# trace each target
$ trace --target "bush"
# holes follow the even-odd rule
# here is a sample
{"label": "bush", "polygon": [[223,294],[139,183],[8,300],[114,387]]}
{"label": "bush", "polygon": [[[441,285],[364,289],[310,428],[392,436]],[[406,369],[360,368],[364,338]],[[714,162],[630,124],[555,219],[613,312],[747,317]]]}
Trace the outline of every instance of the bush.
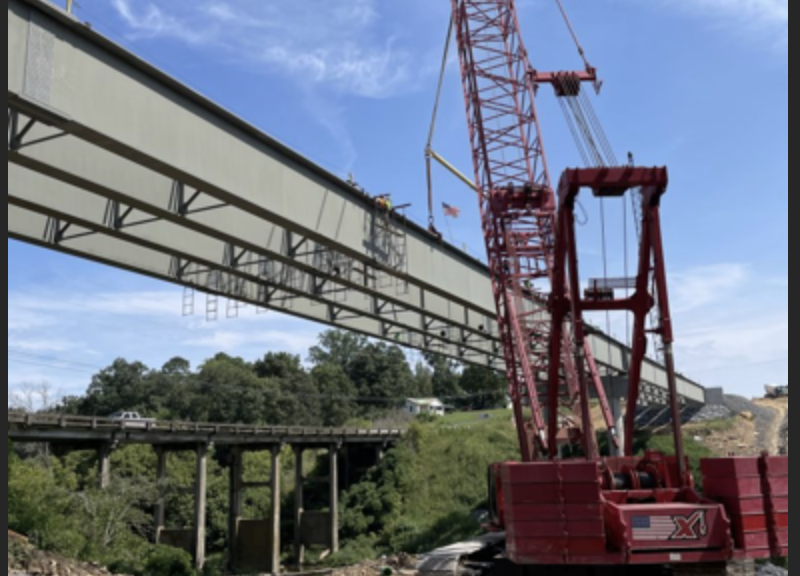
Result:
{"label": "bush", "polygon": [[207,560],[202,572],[202,576],[225,576],[228,572],[227,555],[223,553],[210,556]]}
{"label": "bush", "polygon": [[339,567],[356,565],[369,559],[377,559],[380,555],[377,550],[378,538],[373,535],[363,535],[346,543],[340,552],[332,556],[325,561],[325,565],[329,567]]}
{"label": "bush", "polygon": [[[510,422],[497,420],[475,428],[449,429],[436,424],[430,425],[415,423],[399,445],[389,453],[379,468],[371,473],[362,483],[352,488],[342,499],[342,541],[354,543],[348,553],[357,556],[356,551],[374,547],[378,554],[417,553],[474,536],[480,532],[480,526],[473,515],[476,510],[486,508],[488,466],[494,462],[518,459],[517,439]],[[370,537],[371,546],[365,546],[364,534],[375,534],[375,538]]]}
{"label": "bush", "polygon": [[142,576],[195,576],[196,573],[194,569],[191,556],[185,551],[164,546],[153,547],[148,556]]}

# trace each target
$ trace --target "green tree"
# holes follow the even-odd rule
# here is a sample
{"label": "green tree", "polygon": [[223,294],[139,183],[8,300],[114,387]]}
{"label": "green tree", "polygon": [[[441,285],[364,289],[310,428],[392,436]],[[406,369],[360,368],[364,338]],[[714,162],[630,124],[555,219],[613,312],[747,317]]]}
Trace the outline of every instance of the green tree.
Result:
{"label": "green tree", "polygon": [[371,343],[366,346],[352,362],[349,375],[356,387],[360,398],[364,399],[365,405],[369,414],[398,408],[403,405],[405,399],[412,395],[414,391],[414,377],[405,355],[400,348],[382,343],[377,344]]}
{"label": "green tree", "polygon": [[293,355],[286,353],[269,353],[261,360],[257,361],[254,365],[255,372],[259,378],[266,379],[280,379],[297,378],[307,374],[303,367],[300,356]]}
{"label": "green tree", "polygon": [[153,482],[149,482],[142,478],[124,478],[116,476],[106,490],[96,488],[75,494],[73,502],[80,529],[88,548],[83,552],[82,557],[93,558],[111,559],[118,555],[120,549],[125,549],[132,536],[137,536],[144,540],[150,537],[152,530],[152,517],[144,511],[157,499],[157,491]]}
{"label": "green tree", "polygon": [[319,344],[311,349],[309,354],[311,363],[315,366],[330,364],[340,365],[346,374],[351,375],[355,361],[370,343],[367,338],[351,332],[341,331],[327,331],[319,336]]}
{"label": "green tree", "polygon": [[432,381],[433,389],[433,395],[447,403],[458,403],[457,400],[463,393],[460,383],[459,364],[439,354],[430,353],[425,356],[427,361],[433,371]]}
{"label": "green tree", "polygon": [[175,375],[185,377],[189,376],[191,373],[191,364],[188,360],[178,357],[176,357],[165,363],[160,372],[165,375]]}
{"label": "green tree", "polygon": [[258,377],[263,380],[269,380],[276,384],[280,392],[278,403],[278,414],[276,423],[297,426],[318,426],[320,422],[321,403],[318,390],[312,377],[303,367],[300,357],[284,353],[268,353],[263,359],[255,363],[254,368]]}
{"label": "green tree", "polygon": [[324,426],[339,427],[344,425],[357,415],[358,406],[355,399],[358,393],[357,388],[344,371],[341,366],[334,364],[323,364],[315,368],[312,372],[312,376],[321,397],[324,408],[321,411],[321,417],[320,424]]}
{"label": "green tree", "polygon": [[45,550],[53,550],[72,557],[78,557],[86,544],[79,531],[79,523],[71,513],[71,496],[69,491],[61,486],[60,477],[65,473],[57,460],[22,460],[13,452],[13,446],[9,442],[8,469],[8,529],[29,536],[36,545]]}
{"label": "green tree", "polygon": [[508,385],[505,378],[495,371],[485,367],[471,366],[465,369],[461,377],[461,387],[466,396],[470,397],[468,401],[471,407],[478,410],[485,410],[505,407],[507,395]]}
{"label": "green tree", "polygon": [[418,362],[415,369],[414,378],[415,383],[413,396],[421,398],[429,398],[434,396],[433,370],[426,364],[422,362]]}
{"label": "green tree", "polygon": [[273,381],[259,379],[251,365],[241,359],[221,354],[204,364],[194,378],[191,412],[192,420],[219,423],[261,424],[265,425],[278,423],[281,416],[278,405],[280,393],[278,387]]}
{"label": "green tree", "polygon": [[139,362],[131,363],[122,359],[118,359],[110,366],[94,376],[85,396],[78,402],[77,409],[80,414],[90,416],[106,416],[117,411],[124,410],[139,411],[147,414],[151,397],[156,391],[148,381],[147,377],[149,370],[145,365]]}

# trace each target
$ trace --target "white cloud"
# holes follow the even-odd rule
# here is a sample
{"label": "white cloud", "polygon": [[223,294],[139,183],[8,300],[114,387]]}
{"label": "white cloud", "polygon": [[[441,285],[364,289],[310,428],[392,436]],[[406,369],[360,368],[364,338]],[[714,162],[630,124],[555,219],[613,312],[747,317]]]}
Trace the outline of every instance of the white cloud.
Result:
{"label": "white cloud", "polygon": [[170,4],[170,14],[152,3],[139,6],[128,0],[112,0],[116,11],[129,28],[133,38],[166,38],[178,40],[193,46],[210,46],[249,66],[259,65],[268,70],[286,74],[303,84],[323,84],[331,86],[341,93],[371,98],[384,98],[407,88],[411,74],[410,57],[407,51],[396,47],[396,41],[391,38],[385,40],[376,29],[379,18],[375,0],[308,0],[301,3],[246,0],[235,3],[207,3],[198,7],[195,2],[180,0]]}
{"label": "white cloud", "polygon": [[317,343],[318,331],[314,330],[304,331],[263,331],[254,326],[249,330],[240,330],[236,331],[221,329],[210,335],[185,341],[184,345],[209,349],[211,353],[224,352],[236,354],[244,348],[252,349],[257,346],[265,350],[283,351],[298,355],[305,358],[309,349]]}
{"label": "white cloud", "polygon": [[15,306],[9,306],[7,318],[9,334],[12,331],[30,330],[45,327],[53,324],[54,320],[46,315],[26,309]]}
{"label": "white cloud", "polygon": [[781,25],[789,25],[789,0],[682,0],[679,2],[692,9],[704,11],[711,13],[722,13],[734,18],[744,21],[756,20],[765,23],[771,23]]}
{"label": "white cloud", "polygon": [[727,264],[693,269],[673,274],[671,284],[675,307],[676,348],[680,368],[686,374],[709,386],[722,386],[733,392],[745,395],[759,395],[762,384],[772,381],[788,383],[789,324],[788,281],[784,279],[763,279],[749,266],[738,264]]}
{"label": "white cloud", "polygon": [[[762,385],[768,382],[788,382],[789,332],[788,280],[779,278],[760,278],[751,265],[730,263],[675,271],[670,274],[669,283],[673,316],[677,367],[680,372],[708,387],[724,387],[728,392],[749,396],[756,396],[762,393]],[[627,327],[623,315],[615,313],[612,317],[612,333],[624,342]],[[605,315],[590,315],[590,319],[602,329],[606,326]]]}
{"label": "white cloud", "polygon": [[25,352],[65,352],[75,348],[76,343],[68,340],[40,339],[28,340],[18,338],[9,334],[8,341],[8,348]]}
{"label": "white cloud", "polygon": [[185,357],[196,367],[219,351],[254,360],[271,351],[287,351],[305,358],[309,348],[315,344],[321,327],[277,313],[256,314],[252,308],[243,309],[239,318],[225,319],[225,301],[221,302],[221,320],[215,323],[207,322],[202,315],[205,309],[202,294],[197,297],[197,316],[183,318],[181,289],[156,289],[124,292],[98,282],[95,293],[83,285],[66,285],[29,291],[10,289],[8,296],[8,377],[9,391],[26,383],[47,382],[67,394],[82,394],[93,375],[120,357],[156,368],[175,356]]}
{"label": "white cloud", "polygon": [[721,264],[717,265],[691,269],[681,272],[673,273],[670,280],[673,304],[676,313],[688,313],[701,308],[709,308],[712,303],[728,298],[732,292],[740,288],[748,276],[748,268],[740,264]]}
{"label": "white cloud", "polygon": [[77,314],[101,314],[136,316],[180,315],[180,311],[175,305],[177,297],[174,292],[152,291],[148,292],[112,293],[73,294],[68,296],[52,297],[50,293],[36,294],[9,293],[9,332],[13,329],[32,329],[56,323],[53,314],[67,312]]}
{"label": "white cloud", "polygon": [[197,45],[207,43],[212,37],[212,30],[203,32],[192,28],[180,20],[167,14],[154,4],[149,4],[142,10],[134,9],[129,0],[112,0],[112,5],[120,16],[134,33],[133,37],[160,37],[165,36],[178,39],[187,43]]}
{"label": "white cloud", "polygon": [[715,26],[726,27],[735,26],[737,29],[759,34],[773,42],[781,49],[788,49],[789,7],[789,0],[662,0],[661,4],[670,9],[678,9],[712,19]]}

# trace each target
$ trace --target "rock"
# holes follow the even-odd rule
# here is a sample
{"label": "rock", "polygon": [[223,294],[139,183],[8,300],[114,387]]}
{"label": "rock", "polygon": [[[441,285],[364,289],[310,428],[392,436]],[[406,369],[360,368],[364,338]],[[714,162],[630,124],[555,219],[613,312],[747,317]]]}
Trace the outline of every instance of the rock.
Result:
{"label": "rock", "polygon": [[770,564],[759,567],[758,576],[788,576],[789,572],[788,571]]}

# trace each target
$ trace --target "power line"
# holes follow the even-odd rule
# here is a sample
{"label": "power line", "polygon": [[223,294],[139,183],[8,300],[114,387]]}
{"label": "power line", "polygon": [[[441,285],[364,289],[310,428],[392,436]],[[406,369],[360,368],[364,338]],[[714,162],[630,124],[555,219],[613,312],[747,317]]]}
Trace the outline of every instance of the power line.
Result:
{"label": "power line", "polygon": [[91,372],[86,369],[71,368],[66,366],[58,365],[51,363],[50,364],[41,362],[31,361],[19,359],[10,359],[10,361],[23,365],[41,368],[46,368],[59,371],[83,374],[90,374]]}
{"label": "power line", "polygon": [[[14,362],[25,365],[83,374],[92,374],[96,371],[102,371],[108,369],[92,365],[68,361],[53,357],[41,356],[17,351],[9,350],[9,359]],[[291,394],[292,397],[309,400],[324,400],[351,401],[356,403],[375,404],[399,404],[407,401],[409,397],[388,397],[346,396],[321,394]],[[436,398],[443,401],[458,401],[485,398],[498,395],[500,391],[440,397]],[[193,374],[190,378],[190,382],[196,386],[214,386],[210,382],[199,380]],[[23,358],[13,358],[18,355]]]}
{"label": "power line", "polygon": [[[51,357],[32,354],[13,350],[9,350],[9,360],[24,365],[57,370],[67,372],[92,375],[97,371],[103,371],[107,369],[98,366]],[[409,397],[382,397],[329,395],[320,393],[321,394],[291,394],[292,397],[309,400],[351,401],[356,403],[373,404],[399,404],[407,401]],[[711,368],[692,370],[692,373],[722,373],[727,371],[760,366],[773,365],[790,362],[789,356],[781,359]],[[484,398],[499,395],[501,391],[436,397],[442,401],[460,401]],[[210,382],[198,380],[193,374],[190,381],[196,386],[213,386]]]}
{"label": "power line", "polygon": [[48,356],[44,356],[30,353],[19,350],[9,349],[8,352],[9,356],[17,357],[17,359],[30,360],[42,362],[56,363],[60,365],[67,365],[79,368],[85,368],[93,370],[103,370],[104,368],[94,365]]}

